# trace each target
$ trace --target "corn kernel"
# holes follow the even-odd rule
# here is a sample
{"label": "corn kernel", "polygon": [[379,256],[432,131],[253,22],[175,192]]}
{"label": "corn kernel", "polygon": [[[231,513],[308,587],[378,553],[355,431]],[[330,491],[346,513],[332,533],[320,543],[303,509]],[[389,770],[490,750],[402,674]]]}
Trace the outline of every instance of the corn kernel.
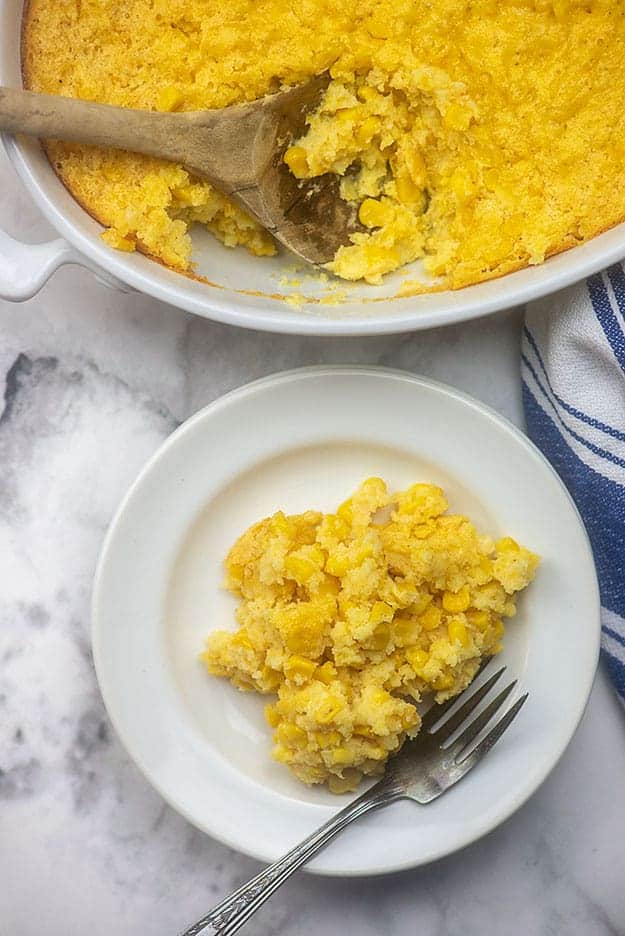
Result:
{"label": "corn kernel", "polygon": [[290,555],[286,557],[284,565],[287,575],[299,584],[306,584],[319,569],[309,558],[294,555]]}
{"label": "corn kernel", "polygon": [[407,643],[414,642],[418,626],[417,622],[411,618],[395,617],[392,624],[393,636],[396,644],[402,645]]}
{"label": "corn kernel", "polygon": [[342,709],[344,707],[342,700],[334,696],[328,695],[321,708],[314,713],[315,720],[320,724],[324,725],[332,722]]}
{"label": "corn kernel", "polygon": [[317,588],[317,593],[321,596],[328,595],[333,596],[337,596],[341,589],[340,584],[336,577],[329,575],[325,575],[324,579]]}
{"label": "corn kernel", "polygon": [[414,183],[412,179],[406,175],[402,175],[396,179],[396,187],[397,195],[400,201],[405,204],[409,204],[413,203],[422,197],[422,189]]}
{"label": "corn kernel", "polygon": [[273,622],[285,646],[292,654],[304,656],[311,659],[318,658],[322,654],[328,639],[329,623],[335,610],[333,599],[324,598],[311,602],[295,604],[284,607],[277,607],[273,613]]}
{"label": "corn kernel", "polygon": [[307,733],[298,726],[292,723],[283,723],[278,726],[276,733],[277,738],[280,743],[289,746],[304,747],[307,742]]}
{"label": "corn kernel", "polygon": [[350,561],[348,557],[343,555],[339,555],[335,553],[330,553],[326,563],[326,571],[331,575],[337,577],[343,576],[348,570],[350,566]]}
{"label": "corn kernel", "polygon": [[374,705],[382,707],[387,704],[392,698],[390,694],[384,688],[379,688],[371,693],[371,700]]}
{"label": "corn kernel", "polygon": [[423,668],[427,663],[429,659],[429,654],[424,650],[417,648],[411,648],[406,651],[406,657],[413,669],[417,672],[423,669]]}
{"label": "corn kernel", "polygon": [[419,617],[419,623],[424,630],[429,631],[433,630],[440,626],[442,615],[441,609],[432,603]]}
{"label": "corn kernel", "polygon": [[363,146],[370,142],[373,137],[378,131],[380,127],[379,120],[373,116],[369,116],[365,120],[356,130],[355,135],[356,140],[359,145]]}
{"label": "corn kernel", "polygon": [[157,100],[157,110],[164,112],[169,112],[173,111],[182,103],[183,97],[179,90],[173,86],[166,86],[160,93]]}
{"label": "corn kernel", "polygon": [[390,219],[390,213],[387,207],[382,203],[374,199],[368,198],[362,202],[359,211],[359,219],[364,226],[372,228],[384,226]]}
{"label": "corn kernel", "polygon": [[275,728],[280,722],[280,716],[277,710],[275,705],[267,704],[264,710],[266,720],[271,727]]}
{"label": "corn kernel", "polygon": [[269,666],[264,666],[262,670],[260,682],[264,691],[275,692],[277,691],[282,681],[280,673]]}
{"label": "corn kernel", "polygon": [[353,121],[356,119],[359,113],[359,107],[351,107],[347,108],[344,108],[336,112],[336,118],[339,123],[345,123]]}
{"label": "corn kernel", "polygon": [[239,631],[232,637],[232,641],[233,645],[247,649],[253,651],[254,647],[252,642],[245,632]]}
{"label": "corn kernel", "polygon": [[309,552],[309,556],[310,560],[320,566],[324,564],[326,557],[326,553],[324,549],[317,542],[311,545]]}
{"label": "corn kernel", "polygon": [[470,624],[479,630],[484,631],[488,626],[490,622],[490,617],[488,613],[484,611],[469,611],[467,614],[467,618]]}
{"label": "corn kernel", "polygon": [[338,747],[330,752],[330,759],[333,764],[338,765],[343,765],[350,764],[353,759],[353,754],[347,747]]}
{"label": "corn kernel", "polygon": [[370,623],[375,624],[386,622],[390,622],[393,618],[394,611],[387,603],[380,601],[376,601],[372,606],[369,618]]}
{"label": "corn kernel", "polygon": [[445,610],[452,613],[459,613],[463,612],[469,608],[471,600],[469,589],[464,585],[458,592],[444,592],[442,599],[442,605]]}
{"label": "corn kernel", "polygon": [[339,602],[339,606],[344,615],[348,615],[350,611],[351,611],[358,607],[356,603],[352,600],[341,595]]}
{"label": "corn kernel", "polygon": [[109,228],[100,234],[102,239],[112,248],[125,252],[133,252],[136,248],[136,244],[133,240],[122,235],[115,228]]}
{"label": "corn kernel", "polygon": [[387,623],[381,622],[376,628],[374,632],[368,640],[367,645],[370,649],[382,651],[386,649],[390,639],[390,629]]}
{"label": "corn kernel", "polygon": [[415,706],[411,706],[401,714],[401,723],[403,731],[409,731],[419,723],[420,725],[420,717]]}
{"label": "corn kernel", "polygon": [[465,624],[461,621],[453,618],[448,625],[448,633],[450,641],[454,642],[459,641],[465,648],[469,643],[469,635]]}
{"label": "corn kernel", "polygon": [[185,185],[177,188],[172,192],[178,202],[186,206],[192,206],[196,199],[196,189],[191,185]]}
{"label": "corn kernel", "polygon": [[306,152],[304,148],[299,146],[292,146],[287,149],[284,155],[284,161],[296,178],[305,178],[309,171],[308,161]]}
{"label": "corn kernel", "polygon": [[285,676],[289,679],[293,679],[298,676],[308,680],[314,673],[316,668],[316,664],[307,658],[297,655],[291,655],[284,665],[284,670]]}
{"label": "corn kernel", "polygon": [[352,499],[350,497],[340,505],[336,512],[338,517],[348,524],[352,523],[353,513]]}
{"label": "corn kernel", "polygon": [[498,552],[515,552],[520,551],[520,547],[518,543],[511,537],[504,537],[496,542],[496,548]]}
{"label": "corn kernel", "polygon": [[370,558],[373,554],[373,545],[369,542],[365,542],[360,546],[356,552],[355,556],[355,560],[357,564],[361,564],[365,559]]}
{"label": "corn kernel", "polygon": [[342,735],[336,731],[318,731],[313,734],[319,748],[324,749],[337,746],[342,741]]}
{"label": "corn kernel", "polygon": [[444,691],[449,689],[453,687],[454,683],[454,677],[450,674],[443,674],[437,678],[433,684],[433,688],[437,691]]}
{"label": "corn kernel", "polygon": [[364,85],[359,88],[358,93],[358,97],[364,102],[370,102],[377,99],[381,96],[377,90],[369,85]]}
{"label": "corn kernel", "polygon": [[327,530],[330,535],[339,540],[343,539],[348,535],[350,527],[349,523],[342,518],[335,514],[327,515],[324,522]]}
{"label": "corn kernel", "polygon": [[369,725],[355,725],[353,729],[353,734],[357,736],[362,737],[369,739],[372,739],[377,737],[376,733],[373,730]]}
{"label": "corn kernel", "polygon": [[415,185],[420,188],[424,186],[426,181],[427,171],[424,159],[421,153],[416,149],[411,149],[404,153],[404,158],[411,178]]}
{"label": "corn kernel", "polygon": [[271,527],[275,533],[282,533],[290,536],[293,531],[293,525],[282,511],[278,511],[271,517]]}
{"label": "corn kernel", "polygon": [[315,678],[328,685],[337,678],[337,672],[335,667],[330,661],[326,661],[325,663],[318,667],[315,674]]}
{"label": "corn kernel", "polygon": [[389,752],[383,747],[380,745],[372,745],[367,748],[367,756],[374,760],[382,760],[387,757]]}

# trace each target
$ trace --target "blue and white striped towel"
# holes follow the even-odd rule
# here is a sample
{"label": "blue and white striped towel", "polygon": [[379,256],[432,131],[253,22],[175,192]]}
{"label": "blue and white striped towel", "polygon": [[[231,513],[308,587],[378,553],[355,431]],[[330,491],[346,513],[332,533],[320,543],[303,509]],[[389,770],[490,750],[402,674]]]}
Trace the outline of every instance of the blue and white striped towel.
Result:
{"label": "blue and white striped towel", "polygon": [[580,284],[527,307],[522,346],[523,397],[528,433],[562,477],[580,510],[592,543],[601,591],[603,654],[621,701],[625,706],[625,272],[622,265],[616,265]]}

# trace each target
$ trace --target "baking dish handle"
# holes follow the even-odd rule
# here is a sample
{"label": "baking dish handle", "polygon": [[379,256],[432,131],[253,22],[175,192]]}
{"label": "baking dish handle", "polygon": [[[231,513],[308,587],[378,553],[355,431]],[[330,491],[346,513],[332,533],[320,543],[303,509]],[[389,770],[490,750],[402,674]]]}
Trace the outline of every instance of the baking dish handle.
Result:
{"label": "baking dish handle", "polygon": [[78,255],[66,241],[60,238],[41,244],[26,244],[14,239],[0,228],[0,298],[12,301],[22,301],[28,299],[40,290],[57,268],[66,263],[80,262]]}
{"label": "baking dish handle", "polygon": [[66,264],[76,264],[89,269],[100,283],[108,287],[124,292],[134,291],[121,281],[92,264],[66,241],[61,238],[39,244],[25,244],[13,238],[0,228],[0,299],[18,302],[26,300],[36,294],[59,267]]}

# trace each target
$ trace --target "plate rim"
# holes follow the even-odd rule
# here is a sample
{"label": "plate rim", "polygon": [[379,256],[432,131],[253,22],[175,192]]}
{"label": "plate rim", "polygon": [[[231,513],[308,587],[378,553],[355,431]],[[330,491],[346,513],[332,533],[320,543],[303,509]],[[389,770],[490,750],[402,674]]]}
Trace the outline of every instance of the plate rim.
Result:
{"label": "plate rim", "polygon": [[294,368],[261,377],[224,393],[188,417],[165,439],[143,465],[123,496],[114,512],[101,545],[92,586],[90,632],[94,666],[99,690],[109,719],[125,751],[147,782],[172,809],[201,831],[240,854],[245,854],[264,863],[271,861],[263,851],[241,846],[235,837],[217,833],[195,817],[149,773],[126,739],[125,731],[112,713],[104,683],[101,660],[101,627],[98,611],[104,569],[120,523],[133,497],[153,468],[178,441],[209,415],[255,393],[267,385],[276,385],[310,377],[336,374],[395,379],[437,391],[466,405],[500,426],[548,470],[565,496],[577,520],[586,548],[586,556],[593,574],[594,604],[596,608],[594,653],[586,671],[586,683],[580,693],[570,731],[523,793],[514,797],[513,801],[458,844],[443,847],[436,857],[417,858],[385,864],[373,864],[366,870],[321,868],[304,866],[305,872],[325,877],[351,878],[392,874],[427,865],[463,850],[486,836],[517,812],[536,792],[555,768],[572,740],[586,709],[598,667],[601,635],[600,595],[592,547],[583,519],[569,491],[553,466],[528,436],[509,419],[476,398],[448,384],[398,368],[374,365],[317,364]]}

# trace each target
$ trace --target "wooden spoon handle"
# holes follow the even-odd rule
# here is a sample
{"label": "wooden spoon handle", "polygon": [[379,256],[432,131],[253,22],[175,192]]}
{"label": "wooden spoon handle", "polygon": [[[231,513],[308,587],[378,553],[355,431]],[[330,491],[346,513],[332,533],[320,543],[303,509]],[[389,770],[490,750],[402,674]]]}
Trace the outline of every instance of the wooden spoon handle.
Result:
{"label": "wooden spoon handle", "polygon": [[128,109],[71,98],[0,87],[0,130],[46,138],[122,149],[177,161],[185,159],[179,143],[180,125],[179,115]]}
{"label": "wooden spoon handle", "polygon": [[227,194],[253,186],[259,173],[266,165],[275,144],[276,111],[269,98],[259,106],[255,103],[236,105],[222,109],[171,114],[118,107],[71,98],[0,87],[0,130],[43,138],[90,144],[141,153],[181,164],[197,175],[205,177]]}

